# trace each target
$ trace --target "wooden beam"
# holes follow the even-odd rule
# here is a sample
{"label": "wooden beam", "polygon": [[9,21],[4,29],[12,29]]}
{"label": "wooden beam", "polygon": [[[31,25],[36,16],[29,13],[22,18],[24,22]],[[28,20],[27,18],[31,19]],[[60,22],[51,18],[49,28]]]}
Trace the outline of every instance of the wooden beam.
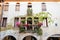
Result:
{"label": "wooden beam", "polygon": [[33,2],[59,2],[60,0],[3,0],[6,2],[30,2],[28,1]]}

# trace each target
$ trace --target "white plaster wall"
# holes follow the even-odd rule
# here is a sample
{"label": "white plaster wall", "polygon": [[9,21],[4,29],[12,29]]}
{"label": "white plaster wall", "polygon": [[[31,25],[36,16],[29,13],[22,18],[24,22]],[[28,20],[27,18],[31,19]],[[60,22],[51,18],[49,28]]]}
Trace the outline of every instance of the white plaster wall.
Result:
{"label": "white plaster wall", "polygon": [[[50,36],[51,35],[56,34],[60,34],[60,2],[56,3],[58,2],[46,2],[47,12],[51,13],[52,14],[52,18],[54,21],[54,23],[53,24],[49,24],[49,27],[42,27],[43,31],[43,37],[42,35],[43,39],[44,40]],[[20,12],[15,12],[15,8],[16,2],[12,3],[14,2],[10,3],[9,4],[9,11],[8,12],[4,12],[5,16],[4,14],[3,17],[7,16],[8,18],[7,24],[10,23],[12,23],[14,26],[13,22],[14,24],[14,19],[13,18],[18,15],[20,16],[23,15],[27,14],[27,2],[23,2],[25,3],[21,2],[20,5]],[[36,13],[34,14],[41,12],[41,2],[36,3],[38,2],[32,2],[32,5],[33,13]],[[59,24],[57,25],[59,26],[55,26],[55,23]],[[5,15],[5,13],[6,13],[6,14]],[[11,19],[13,20],[10,20]]]}
{"label": "white plaster wall", "polygon": [[18,30],[14,31],[15,30],[6,30],[8,31],[4,31],[0,32],[1,33],[0,36],[0,40],[3,40],[3,38],[9,35],[10,35],[16,38],[16,40],[23,40],[24,37],[29,36],[33,36],[34,37],[38,40],[40,40],[40,36],[36,34],[28,33],[19,33],[19,31]]}

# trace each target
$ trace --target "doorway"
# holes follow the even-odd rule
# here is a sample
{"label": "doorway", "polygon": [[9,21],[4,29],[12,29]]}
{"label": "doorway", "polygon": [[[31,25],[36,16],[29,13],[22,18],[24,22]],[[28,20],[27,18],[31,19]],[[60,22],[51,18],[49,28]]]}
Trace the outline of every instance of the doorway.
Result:
{"label": "doorway", "polygon": [[60,34],[53,34],[55,35],[51,35],[47,40],[60,40]]}
{"label": "doorway", "polygon": [[60,40],[60,37],[50,37],[46,40]]}
{"label": "doorway", "polygon": [[4,36],[3,40],[16,40],[16,38],[10,35],[9,35],[5,37]]}
{"label": "doorway", "polygon": [[28,25],[27,30],[32,30],[32,18],[30,17],[28,18],[27,19],[27,24],[29,24],[29,27]]}
{"label": "doorway", "polygon": [[37,40],[35,37],[31,36],[27,36],[22,39],[24,40]]}

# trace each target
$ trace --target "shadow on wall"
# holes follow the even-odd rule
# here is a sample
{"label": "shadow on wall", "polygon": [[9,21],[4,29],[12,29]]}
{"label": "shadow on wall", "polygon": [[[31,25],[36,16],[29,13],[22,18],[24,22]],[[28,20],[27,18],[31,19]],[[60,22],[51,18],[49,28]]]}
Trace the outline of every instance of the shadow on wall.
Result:
{"label": "shadow on wall", "polygon": [[3,40],[16,40],[16,38],[10,35],[9,35],[5,37],[4,36]]}

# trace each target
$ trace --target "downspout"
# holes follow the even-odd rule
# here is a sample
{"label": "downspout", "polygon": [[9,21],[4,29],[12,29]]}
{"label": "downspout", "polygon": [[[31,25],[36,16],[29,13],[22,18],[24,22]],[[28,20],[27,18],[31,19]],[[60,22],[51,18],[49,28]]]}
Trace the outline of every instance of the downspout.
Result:
{"label": "downspout", "polygon": [[0,27],[2,27],[2,23],[3,17],[3,6],[4,2],[1,2],[1,11],[0,22],[1,23]]}

